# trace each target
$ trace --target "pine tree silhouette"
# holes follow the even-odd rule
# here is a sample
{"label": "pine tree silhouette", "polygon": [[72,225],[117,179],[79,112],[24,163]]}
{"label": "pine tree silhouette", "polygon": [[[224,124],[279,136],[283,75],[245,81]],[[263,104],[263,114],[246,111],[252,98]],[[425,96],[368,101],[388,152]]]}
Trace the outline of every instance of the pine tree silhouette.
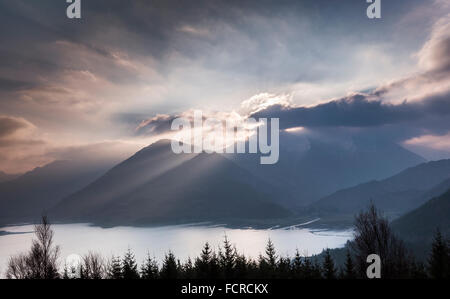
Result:
{"label": "pine tree silhouette", "polygon": [[223,250],[219,250],[219,263],[222,270],[223,276],[226,280],[227,279],[233,278],[236,262],[236,257],[237,255],[236,250],[229,241],[226,235],[225,235],[223,243]]}
{"label": "pine tree silhouette", "polygon": [[250,278],[250,273],[247,258],[243,255],[237,255],[235,261],[235,276],[236,278],[243,279]]}
{"label": "pine tree silhouette", "polygon": [[431,252],[428,263],[429,264],[428,269],[430,276],[435,279],[440,279],[449,278],[449,250],[448,245],[443,238],[441,233],[439,229],[436,232],[432,246]]}
{"label": "pine tree silhouette", "polygon": [[183,264],[181,268],[182,270],[182,278],[187,279],[191,279],[195,277],[195,269],[193,264],[191,258],[187,258],[189,259]]}
{"label": "pine tree silhouette", "polygon": [[298,250],[297,248],[295,256],[292,263],[292,274],[293,278],[298,279],[304,278],[305,275],[304,272],[305,269],[303,259],[300,254]]}
{"label": "pine tree silhouette", "polygon": [[269,238],[267,245],[266,244],[265,254],[264,256],[260,255],[259,260],[259,267],[260,277],[263,278],[276,278],[276,271],[278,259],[274,245],[270,239]]}
{"label": "pine tree silhouette", "polygon": [[212,251],[208,242],[206,242],[202,250],[200,257],[195,260],[195,264],[194,267],[196,278],[203,279],[207,279],[210,274],[210,264],[212,256]]}
{"label": "pine tree silhouette", "polygon": [[312,279],[316,278],[315,275],[315,271],[314,266],[311,261],[311,258],[305,258],[303,266],[303,274],[302,278],[307,279]]}
{"label": "pine tree silhouette", "polygon": [[144,263],[142,264],[141,269],[141,278],[149,280],[150,279],[157,279],[158,277],[159,271],[157,263],[155,259],[151,257],[149,253],[148,253]]}
{"label": "pine tree silhouette", "polygon": [[139,279],[139,273],[137,269],[137,264],[134,255],[130,249],[128,249],[123,258],[122,263],[122,275],[124,279]]}
{"label": "pine tree silhouette", "polygon": [[291,261],[290,257],[280,257],[276,268],[276,277],[282,279],[286,279],[290,277],[291,273]]}
{"label": "pine tree silhouette", "polygon": [[345,268],[343,274],[343,278],[346,279],[356,279],[356,273],[354,264],[349,250],[347,248],[346,256],[346,260],[344,266]]}
{"label": "pine tree silhouette", "polygon": [[122,271],[122,265],[121,261],[119,257],[112,256],[110,263],[108,267],[107,273],[107,277],[110,279],[121,279],[123,278]]}
{"label": "pine tree silhouette", "polygon": [[331,256],[330,251],[329,249],[326,249],[324,258],[323,267],[323,275],[325,279],[336,279],[336,271],[335,267],[334,262]]}
{"label": "pine tree silhouette", "polygon": [[169,253],[165,255],[165,256],[162,267],[160,273],[160,277],[163,279],[175,279],[179,278],[179,270],[178,264],[174,255],[170,250]]}

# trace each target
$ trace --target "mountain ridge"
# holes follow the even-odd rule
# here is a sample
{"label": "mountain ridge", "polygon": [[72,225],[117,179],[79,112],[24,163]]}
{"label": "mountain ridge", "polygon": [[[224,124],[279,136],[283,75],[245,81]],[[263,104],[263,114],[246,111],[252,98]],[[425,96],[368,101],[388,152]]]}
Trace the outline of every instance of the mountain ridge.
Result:
{"label": "mountain ridge", "polygon": [[[321,199],[309,207],[309,211],[335,213],[348,213],[353,214],[366,207],[372,202],[379,208],[386,211],[401,214],[418,207],[429,199],[430,194],[435,194],[445,187],[449,178],[450,180],[450,158],[445,160],[433,161],[427,162],[407,169],[393,176],[380,181],[372,181],[357,185],[353,187],[343,189]],[[438,190],[433,191],[434,188],[438,188]],[[445,186],[439,186],[441,183]]]}
{"label": "mountain ridge", "polygon": [[[166,140],[150,146],[116,166],[103,176],[82,190],[63,200],[52,212],[59,219],[73,219],[81,221],[99,221],[103,223],[144,224],[171,222],[209,221],[218,219],[245,218],[284,217],[290,213],[272,201],[266,196],[251,186],[253,179],[250,174],[219,154],[173,154]],[[108,196],[107,200],[97,200],[104,195],[94,186],[111,186],[114,172],[119,172],[123,169],[128,169],[134,161],[143,161],[162,162],[161,156],[170,159],[177,158],[179,163],[175,166],[153,176],[148,176],[139,183],[121,193],[113,192],[114,196]],[[126,185],[135,183],[127,183],[128,178],[122,177],[122,183]],[[142,175],[137,168],[133,169],[138,172],[133,177]],[[154,158],[155,152],[159,152],[159,158]],[[85,203],[80,209],[79,205],[80,201]],[[135,166],[143,167],[140,163]]]}

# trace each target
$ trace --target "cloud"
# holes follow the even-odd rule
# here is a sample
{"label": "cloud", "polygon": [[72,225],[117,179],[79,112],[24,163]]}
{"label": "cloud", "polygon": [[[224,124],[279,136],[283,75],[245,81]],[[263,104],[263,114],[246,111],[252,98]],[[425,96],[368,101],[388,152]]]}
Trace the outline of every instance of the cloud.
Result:
{"label": "cloud", "polygon": [[262,93],[255,95],[246,100],[241,103],[239,111],[243,115],[250,115],[267,108],[275,105],[282,107],[288,107],[292,105],[292,99],[291,95],[287,94],[283,94],[279,95],[267,93]]}
{"label": "cloud", "polygon": [[419,137],[415,137],[405,141],[405,144],[410,145],[418,146],[429,147],[450,152],[450,133],[447,133],[447,134],[439,136],[440,135],[424,135]]}
{"label": "cloud", "polygon": [[116,140],[83,144],[60,142],[47,138],[43,132],[31,122],[23,118],[19,117],[0,115],[0,170],[10,173],[16,173],[28,171],[38,166],[42,166],[56,160],[75,160],[80,162],[78,163],[95,164],[116,163],[128,157],[144,146],[145,144],[138,142],[122,141]]}
{"label": "cloud", "polygon": [[447,73],[450,72],[450,13],[440,19],[434,24],[431,35],[418,54],[419,60],[419,65],[424,69],[428,71],[439,72],[443,72]]}
{"label": "cloud", "polygon": [[[171,128],[172,122],[177,118],[183,118],[189,121],[194,128],[194,116],[196,111],[201,113],[203,121],[207,119],[213,119],[224,126],[228,122],[239,125],[247,118],[235,111],[226,112],[220,111],[211,111],[191,109],[180,113],[170,115],[168,114],[161,114],[142,121],[135,130],[136,135],[149,136],[167,135],[163,138],[166,138],[171,135],[174,135],[176,131],[172,131]],[[213,130],[213,128],[203,125],[203,132],[209,132]]]}
{"label": "cloud", "polygon": [[136,129],[136,134],[141,135],[155,135],[167,133],[171,130],[171,125],[173,120],[182,116],[180,115],[175,115],[159,114],[155,116],[142,121]]}
{"label": "cloud", "polygon": [[[428,27],[416,25],[432,22],[443,14],[444,9],[428,9],[423,16],[423,0],[404,0],[383,2],[384,22],[373,23],[365,15],[367,4],[363,1],[287,0],[280,3],[268,0],[252,1],[202,1],[195,4],[189,1],[100,0],[83,2],[83,20],[75,23],[65,17],[66,1],[33,1],[17,0],[0,2],[0,16],[2,40],[0,47],[0,110],[4,115],[19,116],[34,126],[4,130],[15,136],[4,140],[0,154],[12,169],[15,158],[18,169],[28,169],[58,156],[53,149],[111,140],[148,141],[147,136],[159,136],[167,132],[172,119],[178,116],[190,117],[193,109],[203,109],[205,117],[212,116],[219,119],[244,118],[253,113],[275,112],[293,116],[294,112],[309,116],[309,127],[345,125],[351,127],[379,128],[384,123],[394,127],[388,133],[403,137],[426,133],[427,127],[437,132],[445,130],[445,107],[438,99],[432,100],[441,111],[425,104],[423,112],[411,103],[448,94],[448,71],[443,62],[448,52],[445,20],[436,23],[427,39]],[[414,30],[397,30],[397,19],[414,8]],[[341,97],[351,91],[366,90],[380,85],[375,93],[357,93],[347,97]],[[331,119],[319,120],[320,113]],[[418,116],[416,121],[409,121],[412,115]],[[331,103],[318,106],[325,99]],[[392,80],[381,86],[382,80]],[[376,121],[378,114],[384,119]]]}
{"label": "cloud", "polygon": [[450,132],[443,135],[423,135],[418,137],[414,137],[403,142],[403,145],[407,148],[418,153],[424,157],[431,160],[448,159],[450,156]]}
{"label": "cloud", "polygon": [[450,92],[450,13],[437,20],[433,26],[429,37],[421,48],[415,55],[417,59],[420,71],[401,79],[394,80],[377,88],[374,93],[379,96],[383,96],[384,101],[394,102],[398,103],[407,99],[413,101],[419,101],[436,94],[444,94]]}
{"label": "cloud", "polygon": [[28,129],[32,129],[34,127],[31,123],[26,120],[22,118],[15,117],[9,116],[1,116],[0,114],[0,139],[9,138],[19,131],[22,130]]}
{"label": "cloud", "polygon": [[330,100],[324,103],[312,106],[298,106],[294,104],[276,104],[270,105],[251,115],[255,117],[280,117],[280,126],[285,129],[300,127],[306,127],[313,131],[328,131],[338,129],[346,132],[351,136],[359,136],[366,135],[378,139],[385,139],[402,143],[409,146],[424,146],[423,142],[419,144],[417,140],[430,140],[430,136],[436,136],[433,140],[440,139],[442,142],[430,142],[429,147],[438,150],[442,150],[438,144],[447,144],[450,130],[450,69],[450,14],[446,14],[435,22],[429,37],[416,55],[420,71],[405,77],[380,86],[366,93],[352,93],[347,96]]}
{"label": "cloud", "polygon": [[311,107],[301,107],[274,105],[251,115],[256,118],[265,117],[275,117],[280,118],[280,128],[303,127],[362,127],[379,126],[406,122],[417,121],[429,117],[438,117],[446,118],[450,116],[450,94],[438,95],[420,102],[404,102],[400,104],[395,104],[385,103],[374,95],[366,94],[354,94],[349,96]]}

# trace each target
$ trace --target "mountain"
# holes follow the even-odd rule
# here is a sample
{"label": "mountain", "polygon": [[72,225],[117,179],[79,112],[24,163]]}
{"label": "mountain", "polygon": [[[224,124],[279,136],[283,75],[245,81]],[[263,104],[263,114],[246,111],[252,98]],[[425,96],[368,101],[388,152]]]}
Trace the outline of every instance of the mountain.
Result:
{"label": "mountain", "polygon": [[0,183],[10,181],[20,176],[21,175],[15,174],[8,174],[4,172],[0,171]]}
{"label": "mountain", "polygon": [[388,213],[401,214],[416,208],[422,204],[432,196],[444,191],[450,183],[450,160],[441,160],[421,164],[417,166],[407,169],[392,177],[379,181],[372,181],[349,188],[341,190],[323,198],[310,206],[309,210],[321,213],[344,214],[353,214],[367,207],[371,201],[380,209]]}
{"label": "mountain", "polygon": [[434,197],[418,208],[395,220],[391,224],[393,231],[400,236],[405,243],[419,259],[426,260],[429,256],[430,251],[436,231],[439,229],[444,238],[450,238],[450,187],[447,191],[439,196]]}
{"label": "mountain", "polygon": [[58,201],[85,186],[103,174],[110,166],[109,164],[88,164],[77,161],[55,161],[42,167],[39,167],[15,179],[6,182],[0,183],[0,223],[4,224],[34,221],[40,217],[46,210],[55,205]]}
{"label": "mountain", "polygon": [[100,178],[85,188],[66,198],[51,211],[54,218],[65,221],[86,221],[111,225],[126,224],[140,225],[162,223],[184,223],[198,221],[228,221],[232,219],[259,219],[285,217],[289,212],[270,200],[268,196],[255,187],[265,184],[232,162],[218,154],[174,154],[170,147],[170,141],[162,140],[145,148],[109,171]]}
{"label": "mountain", "polygon": [[416,198],[416,202],[421,203],[417,205],[417,206],[428,201],[430,199],[438,196],[443,194],[448,190],[450,189],[450,178],[449,178],[429,190],[425,192],[420,196]]}
{"label": "mountain", "polygon": [[443,236],[450,237],[450,187],[445,193],[431,199],[418,208],[397,219],[392,222],[392,228],[404,239],[410,242],[430,242],[432,239],[438,227]]}
{"label": "mountain", "polygon": [[382,179],[393,175],[407,168],[425,162],[423,158],[395,144],[379,141],[375,141],[359,138],[354,138],[346,142],[336,141],[325,141],[315,138],[299,136],[285,132],[280,132],[280,153],[278,163],[271,165],[259,165],[259,155],[239,154],[227,155],[227,157],[260,179],[276,187],[276,194],[270,194],[276,197],[279,203],[289,208],[297,209],[312,203],[323,197],[341,189],[346,188],[374,179]]}

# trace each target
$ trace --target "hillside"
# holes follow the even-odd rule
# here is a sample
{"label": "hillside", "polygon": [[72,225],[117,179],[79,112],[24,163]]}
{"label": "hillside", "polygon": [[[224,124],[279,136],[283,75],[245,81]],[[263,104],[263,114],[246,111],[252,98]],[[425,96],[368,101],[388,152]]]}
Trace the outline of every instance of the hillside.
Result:
{"label": "hillside", "polygon": [[441,193],[450,182],[446,181],[450,178],[450,160],[441,160],[421,164],[405,170],[396,175],[386,179],[378,181],[372,181],[349,188],[341,190],[323,198],[310,206],[309,211],[317,213],[327,214],[354,214],[368,206],[372,202],[380,209],[390,214],[402,214],[416,208],[428,200],[432,196]]}
{"label": "hillside", "polygon": [[0,183],[0,223],[5,224],[11,223],[28,222],[38,219],[43,213],[56,204],[63,198],[85,186],[102,175],[110,166],[109,164],[84,164],[79,161],[56,161],[41,167],[39,167],[15,179],[6,182]]}
{"label": "hillside", "polygon": [[392,222],[393,229],[404,239],[410,242],[418,243],[419,242],[430,242],[438,228],[445,237],[450,237],[450,188],[446,192],[441,195],[431,199],[418,208],[397,219]]}
{"label": "hillside", "polygon": [[[62,201],[52,212],[58,220],[87,221],[112,225],[127,224],[182,223],[197,221],[212,221],[236,219],[275,218],[289,216],[289,212],[275,203],[266,195],[255,188],[263,183],[230,161],[217,154],[179,155],[173,154],[168,141],[161,141],[148,147],[117,166],[93,183]],[[169,160],[173,167],[166,167]]]}
{"label": "hillside", "polygon": [[328,142],[312,137],[307,138],[284,132],[280,134],[280,152],[278,164],[270,165],[259,165],[259,155],[247,155],[235,154],[226,156],[237,164],[247,170],[252,174],[277,188],[278,193],[274,195],[280,203],[291,209],[300,209],[336,191],[369,181],[383,179],[391,176],[409,167],[415,166],[426,161],[424,159],[395,144],[355,138],[343,144],[336,142]]}

